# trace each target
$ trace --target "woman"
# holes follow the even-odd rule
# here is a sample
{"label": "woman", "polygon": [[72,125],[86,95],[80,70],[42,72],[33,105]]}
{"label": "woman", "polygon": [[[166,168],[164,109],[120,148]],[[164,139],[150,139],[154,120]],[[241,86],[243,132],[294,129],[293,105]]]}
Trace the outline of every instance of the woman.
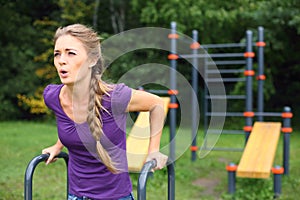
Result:
{"label": "woman", "polygon": [[58,28],[54,37],[54,63],[62,84],[58,85],[48,85],[44,91],[44,99],[47,106],[55,112],[59,138],[54,145],[43,150],[42,154],[50,154],[47,164],[55,161],[54,157],[62,150],[64,146],[68,149],[69,155],[68,171],[69,175],[69,199],[119,200],[124,199],[133,199],[132,192],[132,187],[129,176],[126,155],[126,118],[128,112],[143,111],[150,111],[150,123],[151,135],[147,160],[156,159],[157,163],[156,169],[162,169],[165,165],[168,157],[158,152],[164,119],[163,102],[159,97],[149,93],[132,89],[123,84],[107,84],[101,78],[103,71],[103,65],[99,37],[92,29],[80,24],[74,24],[62,28]]}

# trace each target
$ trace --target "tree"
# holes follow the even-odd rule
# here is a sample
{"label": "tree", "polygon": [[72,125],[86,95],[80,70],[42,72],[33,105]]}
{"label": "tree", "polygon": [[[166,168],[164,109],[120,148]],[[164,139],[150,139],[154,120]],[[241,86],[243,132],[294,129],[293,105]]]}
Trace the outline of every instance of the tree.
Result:
{"label": "tree", "polygon": [[1,49],[0,50],[0,73],[2,77],[0,81],[0,99],[1,103],[0,108],[1,115],[0,120],[26,117],[26,113],[19,109],[18,106],[17,94],[31,94],[38,80],[34,75],[35,66],[33,60],[35,54],[34,39],[36,35],[32,26],[31,25],[31,18],[25,14],[23,9],[25,5],[22,2],[19,4],[9,1],[10,2],[1,3],[0,14],[1,19],[0,24]]}

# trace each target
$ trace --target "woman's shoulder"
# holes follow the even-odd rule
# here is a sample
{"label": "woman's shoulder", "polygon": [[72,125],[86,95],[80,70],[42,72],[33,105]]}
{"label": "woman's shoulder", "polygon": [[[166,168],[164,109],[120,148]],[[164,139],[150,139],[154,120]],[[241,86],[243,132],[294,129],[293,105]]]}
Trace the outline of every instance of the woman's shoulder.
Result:
{"label": "woman's shoulder", "polygon": [[44,90],[43,95],[45,103],[49,106],[49,102],[53,102],[54,100],[58,98],[60,91],[63,85],[64,84],[50,84],[46,86]]}
{"label": "woman's shoulder", "polygon": [[50,84],[46,86],[44,90],[44,97],[46,94],[46,96],[48,95],[59,94],[60,91],[63,85],[64,84]]}
{"label": "woman's shoulder", "polygon": [[112,89],[110,93],[112,99],[116,100],[117,99],[121,98],[125,96],[131,96],[132,90],[130,87],[123,83],[120,83],[112,85]]}

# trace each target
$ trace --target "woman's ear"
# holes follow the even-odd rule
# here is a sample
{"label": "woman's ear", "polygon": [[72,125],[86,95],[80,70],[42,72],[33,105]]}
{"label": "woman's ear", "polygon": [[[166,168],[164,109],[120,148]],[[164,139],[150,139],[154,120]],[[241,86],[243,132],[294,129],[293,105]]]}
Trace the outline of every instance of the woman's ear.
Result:
{"label": "woman's ear", "polygon": [[89,59],[89,68],[91,68],[95,66],[97,64],[98,60],[99,59]]}

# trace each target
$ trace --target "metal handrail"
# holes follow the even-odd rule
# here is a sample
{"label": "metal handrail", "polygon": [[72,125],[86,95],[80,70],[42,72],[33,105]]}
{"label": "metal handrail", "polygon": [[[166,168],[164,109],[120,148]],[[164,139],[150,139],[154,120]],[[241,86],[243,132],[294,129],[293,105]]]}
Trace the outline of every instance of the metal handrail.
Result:
{"label": "metal handrail", "polygon": [[[40,155],[35,157],[30,161],[28,165],[25,173],[24,186],[24,200],[32,200],[32,182],[34,171],[37,165],[42,162],[47,160],[49,158],[49,154],[42,154]],[[146,200],[146,187],[147,181],[149,177],[152,173],[152,169],[154,169],[155,168],[157,164],[156,160],[152,160],[145,163],[141,171],[138,181],[138,186],[137,190],[138,200]],[[168,200],[175,200],[175,171],[174,162],[168,160],[167,164],[168,178]],[[65,161],[67,167],[69,158],[67,153],[63,152],[59,153],[55,158],[63,158]],[[68,190],[68,179],[67,181],[67,192]],[[68,199],[68,195],[67,193],[67,197]]]}
{"label": "metal handrail", "polygon": [[[49,154],[41,154],[41,155],[34,157],[29,163],[26,169],[24,181],[24,200],[32,200],[32,180],[35,168],[41,162],[45,161],[49,158]],[[66,165],[68,165],[68,161],[69,159],[68,154],[64,152],[60,152],[55,158],[63,158],[65,161]],[[68,190],[68,182],[67,184],[67,192]]]}
{"label": "metal handrail", "polygon": [[[143,167],[139,176],[138,182],[138,186],[137,191],[138,200],[146,200],[146,187],[148,178],[152,173],[152,169],[154,169],[155,168],[157,164],[156,160],[152,160],[147,162],[146,162]],[[175,170],[174,163],[169,160],[167,163],[168,177],[168,200],[174,200],[175,198]]]}

